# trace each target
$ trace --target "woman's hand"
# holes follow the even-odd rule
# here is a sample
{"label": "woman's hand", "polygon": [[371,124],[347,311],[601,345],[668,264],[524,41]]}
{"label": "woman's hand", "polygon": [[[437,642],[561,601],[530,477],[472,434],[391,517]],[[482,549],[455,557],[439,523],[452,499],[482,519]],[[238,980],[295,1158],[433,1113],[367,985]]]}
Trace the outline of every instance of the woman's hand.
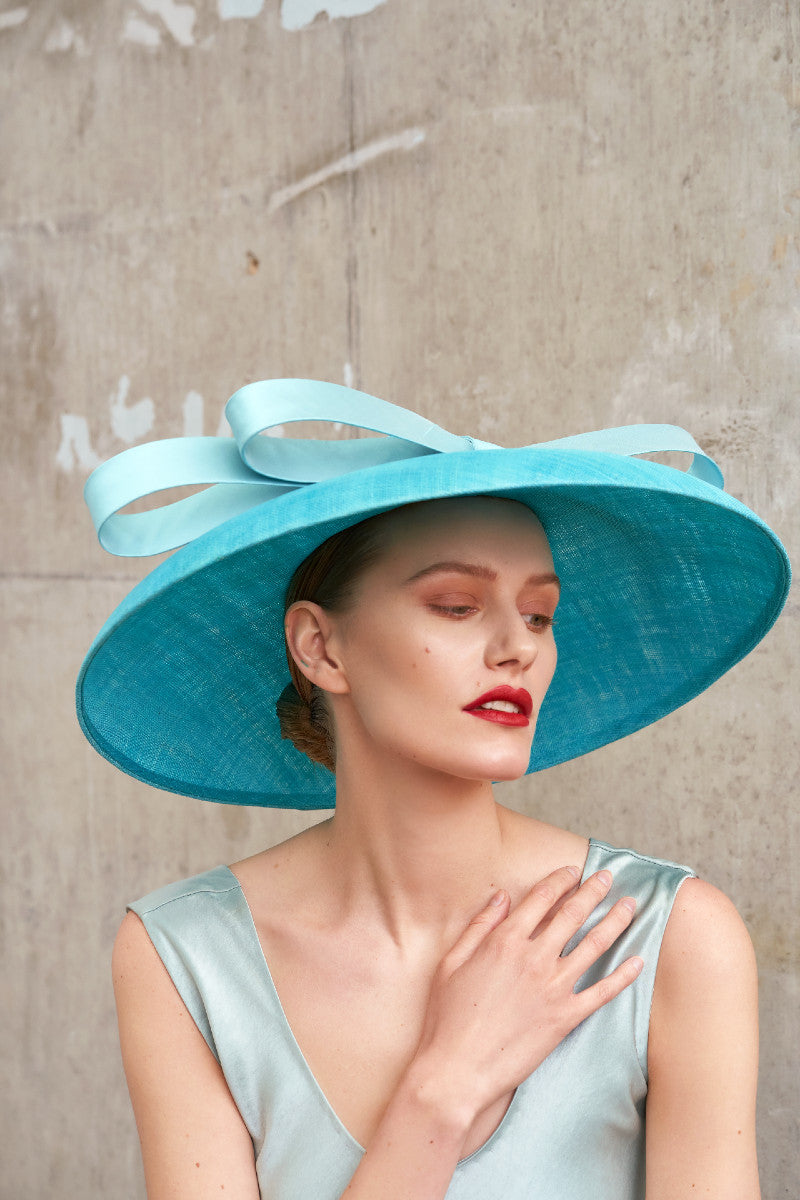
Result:
{"label": "woman's hand", "polygon": [[424,1088],[435,1087],[441,1104],[475,1116],[518,1085],[531,1074],[572,1029],[634,981],[643,966],[640,958],[629,958],[604,979],[577,993],[573,990],[579,978],[609,948],[632,921],[636,904],[629,898],[621,899],[567,956],[561,952],[607,894],[612,879],[608,872],[597,873],[574,891],[580,873],[573,867],[564,867],[537,883],[514,911],[509,911],[509,896],[503,891],[474,919],[441,962],[433,979],[423,1031],[411,1072]]}
{"label": "woman's hand", "polygon": [[612,881],[607,871],[593,876],[577,889],[578,869],[565,867],[542,879],[512,913],[505,891],[475,917],[439,965],[433,980],[421,1038],[416,1054],[389,1104],[360,1164],[343,1195],[343,1200],[443,1200],[476,1117],[519,1085],[581,1020],[616,996],[637,977],[643,964],[637,958],[628,959],[606,978],[579,993],[574,992],[575,983],[628,926],[635,912],[632,900],[620,900],[568,955],[562,956],[563,948],[605,897]]}

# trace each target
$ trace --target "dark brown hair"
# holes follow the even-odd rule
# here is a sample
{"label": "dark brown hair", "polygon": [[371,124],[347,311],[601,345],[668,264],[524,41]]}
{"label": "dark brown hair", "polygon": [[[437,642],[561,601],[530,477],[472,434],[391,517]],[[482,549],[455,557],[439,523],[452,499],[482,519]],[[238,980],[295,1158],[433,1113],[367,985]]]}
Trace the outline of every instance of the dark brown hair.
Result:
{"label": "dark brown hair", "polygon": [[[285,598],[284,611],[298,601],[309,600],[332,612],[344,612],[352,601],[356,586],[363,572],[378,559],[381,549],[381,514],[331,536],[307,557],[296,570],[289,584]],[[276,704],[282,737],[290,740],[297,749],[333,772],[335,768],[335,741],[332,719],[323,692],[309,681],[296,665],[287,645],[286,650],[291,682],[283,691]]]}

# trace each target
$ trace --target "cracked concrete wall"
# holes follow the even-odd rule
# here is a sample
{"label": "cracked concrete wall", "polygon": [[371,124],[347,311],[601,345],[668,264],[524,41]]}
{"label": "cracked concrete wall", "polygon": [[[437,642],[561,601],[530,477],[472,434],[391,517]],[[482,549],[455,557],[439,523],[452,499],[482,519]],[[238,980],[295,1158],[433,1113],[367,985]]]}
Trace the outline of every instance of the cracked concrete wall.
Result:
{"label": "cracked concrete wall", "polygon": [[[800,15],[783,1],[577,0],[567,5],[404,0],[198,0],[0,2],[2,383],[4,686],[3,752],[4,994],[0,1043],[6,1076],[1,1195],[17,1199],[143,1196],[137,1144],[116,1048],[107,956],[125,901],[167,881],[249,853],[302,827],[300,816],[225,808],[156,793],[118,774],[83,743],[72,713],[72,683],[90,638],[146,565],[108,558],[95,544],[81,500],[82,481],[94,463],[143,438],[217,431],[225,398],[248,379],[296,375],[341,381],[415,408],[449,428],[512,445],[635,420],[684,424],[721,463],[729,486],[795,546],[800,335],[800,85],[796,68]],[[793,1195],[798,1166],[797,761],[797,603],[761,647],[708,693],[648,731],[504,791],[508,802],[580,831],[689,863],[732,895],[748,922],[760,957],[763,1029],[760,1141],[765,1198]]]}

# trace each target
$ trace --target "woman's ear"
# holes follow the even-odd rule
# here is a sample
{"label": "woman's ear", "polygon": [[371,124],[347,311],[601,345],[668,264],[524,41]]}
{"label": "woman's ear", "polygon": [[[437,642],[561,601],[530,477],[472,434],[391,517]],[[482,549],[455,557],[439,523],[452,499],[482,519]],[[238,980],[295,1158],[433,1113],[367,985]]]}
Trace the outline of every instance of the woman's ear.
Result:
{"label": "woman's ear", "polygon": [[328,692],[343,694],[349,690],[342,665],[331,652],[330,641],[332,622],[329,614],[319,604],[304,600],[293,603],[286,612],[284,624],[287,645],[299,671],[313,684]]}

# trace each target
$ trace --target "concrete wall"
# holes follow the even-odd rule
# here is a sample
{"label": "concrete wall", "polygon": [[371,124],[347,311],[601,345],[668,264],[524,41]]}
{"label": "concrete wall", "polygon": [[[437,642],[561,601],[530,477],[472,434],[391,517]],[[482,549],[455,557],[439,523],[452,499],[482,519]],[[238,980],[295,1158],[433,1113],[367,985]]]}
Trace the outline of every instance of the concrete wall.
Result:
{"label": "concrete wall", "polygon": [[[108,956],[125,901],[167,881],[253,851],[302,827],[302,817],[220,807],[153,792],[118,774],[83,743],[72,713],[72,683],[91,636],[147,565],[108,558],[96,545],[80,495],[94,463],[144,438],[217,430],[225,398],[246,380],[291,374],[345,382],[417,409],[453,430],[512,444],[638,420],[684,424],[721,463],[730,488],[796,545],[800,300],[799,9],[783,0],[576,0],[564,5],[537,0],[328,0],[291,0],[0,0],[0,235],[4,641],[3,824],[5,911],[0,1057],[5,1069],[1,1196],[22,1200],[143,1196],[138,1150],[116,1048]],[[575,829],[693,864],[735,898],[751,929],[760,956],[764,1037],[760,1135],[765,1198],[795,1195],[797,1171],[797,708],[798,606],[794,602],[766,643],[709,692],[653,729],[505,791],[508,802]]]}

